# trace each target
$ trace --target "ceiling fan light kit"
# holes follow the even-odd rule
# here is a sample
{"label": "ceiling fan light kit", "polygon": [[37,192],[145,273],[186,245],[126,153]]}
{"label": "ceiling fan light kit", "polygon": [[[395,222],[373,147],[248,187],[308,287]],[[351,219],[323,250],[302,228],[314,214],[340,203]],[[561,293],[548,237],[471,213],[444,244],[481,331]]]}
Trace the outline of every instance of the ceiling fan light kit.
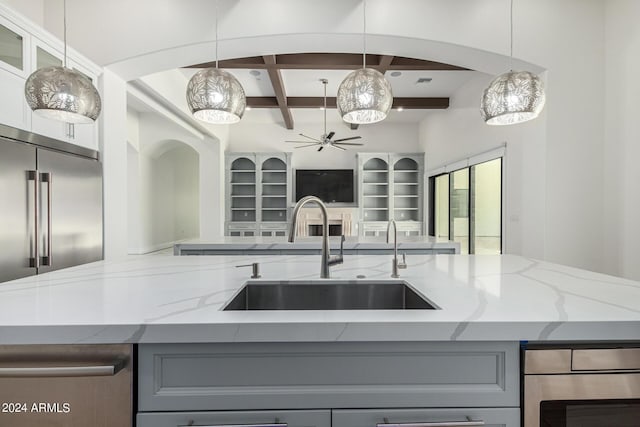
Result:
{"label": "ceiling fan light kit", "polygon": [[63,66],[56,66],[41,68],[32,73],[25,82],[25,98],[30,108],[39,115],[50,119],[77,124],[93,123],[98,117],[101,111],[101,97],[89,78],[77,71],[67,67],[66,12],[66,0],[63,3],[64,37],[64,59]]}
{"label": "ceiling fan light kit", "polygon": [[[544,107],[546,98],[542,81],[537,75],[527,71],[516,71],[512,70],[496,77],[483,92],[481,103],[481,116],[487,125],[507,125],[525,122],[537,118]],[[510,63],[513,58],[513,0],[510,0]]]}
{"label": "ceiling fan light kit", "polygon": [[244,90],[239,81],[231,74],[218,68],[218,3],[216,0],[215,35],[215,68],[209,68],[201,70],[194,74],[187,85],[186,97],[189,108],[194,117],[201,121],[214,124],[232,124],[240,121],[246,108],[246,98]]}

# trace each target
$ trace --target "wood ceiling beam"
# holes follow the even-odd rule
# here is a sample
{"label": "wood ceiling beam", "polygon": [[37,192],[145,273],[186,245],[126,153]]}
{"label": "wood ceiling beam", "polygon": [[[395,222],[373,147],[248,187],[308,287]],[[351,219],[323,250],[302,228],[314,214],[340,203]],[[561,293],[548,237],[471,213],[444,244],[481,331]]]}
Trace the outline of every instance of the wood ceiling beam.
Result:
{"label": "wood ceiling beam", "polygon": [[[356,69],[362,67],[362,54],[340,53],[301,53],[299,54],[289,54],[271,55],[260,57],[239,58],[219,61],[219,68],[226,69],[298,69],[302,70],[317,69],[328,69],[345,70]],[[466,70],[468,69],[448,64],[418,59],[384,55],[367,54],[366,61],[369,66],[379,69],[384,66],[385,70]],[[188,66],[184,68],[207,68],[215,66],[215,61]],[[275,62],[267,64],[264,60],[268,57],[275,57]]]}
{"label": "wood ceiling beam", "polygon": [[[401,107],[405,109],[445,109],[449,107],[449,98],[434,98],[436,97],[424,98],[395,97],[392,108],[396,108]],[[286,97],[286,104],[288,108],[317,108],[322,107],[324,101],[323,97]],[[280,106],[276,97],[247,97],[247,105],[253,108],[279,108]],[[327,108],[336,108],[336,97],[327,97]]]}
{"label": "wood ceiling beam", "polygon": [[[288,101],[285,90],[280,69],[271,67],[268,67],[267,71],[276,96],[277,104],[281,111],[286,128],[290,130],[294,128],[293,118],[290,110],[288,106]],[[267,55],[263,57],[264,63],[268,66],[272,66],[276,64],[276,55]]]}

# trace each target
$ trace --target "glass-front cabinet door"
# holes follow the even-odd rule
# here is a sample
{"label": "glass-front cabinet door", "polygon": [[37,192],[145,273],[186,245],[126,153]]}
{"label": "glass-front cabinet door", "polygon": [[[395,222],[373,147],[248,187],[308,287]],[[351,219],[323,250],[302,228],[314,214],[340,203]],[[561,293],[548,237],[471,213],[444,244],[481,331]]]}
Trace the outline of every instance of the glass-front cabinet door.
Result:
{"label": "glass-front cabinet door", "polygon": [[27,57],[27,47],[25,41],[26,33],[6,20],[0,19],[0,67],[6,70],[17,74],[26,77],[28,72],[25,60]]}

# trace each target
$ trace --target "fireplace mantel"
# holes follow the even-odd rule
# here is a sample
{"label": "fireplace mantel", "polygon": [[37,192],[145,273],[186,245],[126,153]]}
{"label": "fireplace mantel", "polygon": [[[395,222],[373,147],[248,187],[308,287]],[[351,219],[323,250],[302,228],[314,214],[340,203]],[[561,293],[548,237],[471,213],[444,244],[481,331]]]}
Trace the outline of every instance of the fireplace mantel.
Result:
{"label": "fireplace mantel", "polygon": [[[345,236],[349,236],[353,235],[352,224],[353,226],[353,214],[354,208],[334,207],[327,207],[328,217],[328,224],[339,224],[342,228],[342,232]],[[303,208],[299,213],[297,224],[297,231],[298,236],[309,236],[309,225],[322,225],[322,217],[320,208]]]}

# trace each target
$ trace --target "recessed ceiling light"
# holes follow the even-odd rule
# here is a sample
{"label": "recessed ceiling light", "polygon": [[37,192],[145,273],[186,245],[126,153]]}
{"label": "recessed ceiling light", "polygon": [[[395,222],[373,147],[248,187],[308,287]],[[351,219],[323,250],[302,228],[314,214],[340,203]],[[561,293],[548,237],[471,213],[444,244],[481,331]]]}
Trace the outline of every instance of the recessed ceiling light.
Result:
{"label": "recessed ceiling light", "polygon": [[399,71],[394,71],[390,73],[390,76],[393,77],[398,77],[402,75],[403,74]]}
{"label": "recessed ceiling light", "polygon": [[433,79],[430,77],[420,77],[416,82],[416,84],[425,84],[430,83]]}
{"label": "recessed ceiling light", "polygon": [[401,105],[400,107],[397,107],[397,111],[400,112],[404,111],[404,109]]}
{"label": "recessed ceiling light", "polygon": [[260,76],[261,72],[258,70],[252,70],[248,73],[251,73],[249,74],[255,77]]}
{"label": "recessed ceiling light", "polygon": [[250,111],[252,109],[251,106],[246,106],[245,109],[245,111]]}

